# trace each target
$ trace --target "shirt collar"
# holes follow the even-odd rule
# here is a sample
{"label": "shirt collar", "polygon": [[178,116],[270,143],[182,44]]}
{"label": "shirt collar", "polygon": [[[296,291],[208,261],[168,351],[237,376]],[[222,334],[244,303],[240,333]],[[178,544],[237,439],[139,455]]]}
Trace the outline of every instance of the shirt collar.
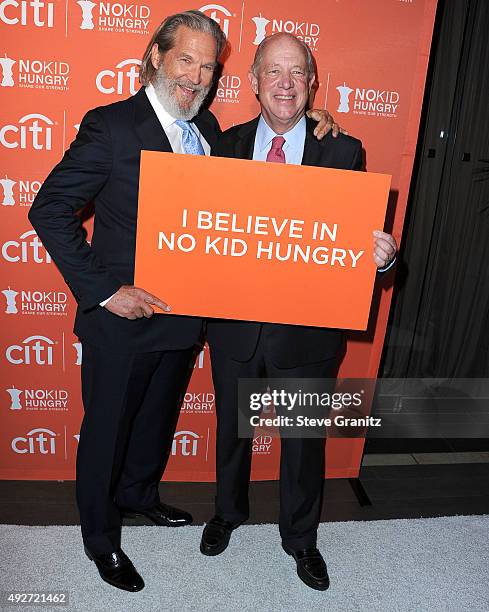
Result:
{"label": "shirt collar", "polygon": [[150,82],[145,88],[145,92],[160,122],[163,128],[166,129],[176,122],[176,118],[169,114],[164,108],[157,96],[154,86]]}
{"label": "shirt collar", "polygon": [[[306,120],[304,115],[292,129],[282,135],[285,139],[284,149],[286,149],[290,146],[303,146],[306,129]],[[278,135],[271,129],[264,119],[263,115],[260,115],[256,135],[256,141],[261,152],[270,149],[272,139]]]}

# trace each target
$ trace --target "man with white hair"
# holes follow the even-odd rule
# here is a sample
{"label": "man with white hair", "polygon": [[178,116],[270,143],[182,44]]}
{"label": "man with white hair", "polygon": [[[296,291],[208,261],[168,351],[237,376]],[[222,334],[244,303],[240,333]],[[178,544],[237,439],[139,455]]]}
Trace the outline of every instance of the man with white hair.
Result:
{"label": "man with white hair", "polygon": [[[233,531],[249,517],[248,491],[252,452],[252,437],[238,437],[238,380],[246,378],[304,378],[335,379],[344,337],[342,330],[324,328],[241,321],[209,319],[207,328],[216,398],[217,428],[216,455],[216,474],[217,486],[215,515],[207,524],[203,532],[200,549],[203,554],[211,556],[220,554],[226,549]],[[258,47],[249,76],[252,88],[260,101],[261,114],[250,122],[230,128],[219,139],[215,154],[226,157],[354,170],[362,169],[362,146],[360,140],[341,134],[335,140],[328,134],[321,142],[314,138],[314,126],[305,114],[315,77],[314,61],[308,45],[289,34],[279,33],[264,39]],[[280,514],[279,525],[283,549],[295,559],[299,577],[311,588],[324,591],[330,586],[326,565],[317,547],[317,532],[321,510],[324,475],[324,438],[282,437],[280,472]],[[372,255],[379,271],[386,271],[394,260],[397,247],[395,239],[387,233],[376,231],[373,237]],[[342,297],[332,296],[336,301]]]}
{"label": "man with white hair", "polygon": [[[115,587],[131,591],[141,590],[145,583],[121,548],[122,512],[140,513],[159,525],[179,526],[191,523],[191,514],[161,503],[157,489],[168,458],[178,416],[179,403],[187,384],[196,350],[201,346],[203,323],[200,318],[154,314],[153,305],[170,312],[170,307],[159,297],[133,285],[140,155],[142,150],[209,155],[221,131],[214,115],[201,107],[215,80],[219,59],[227,42],[217,23],[199,11],[187,11],[166,18],[153,34],[142,60],[140,79],[143,87],[127,100],[90,110],[82,120],[77,138],[41,187],[28,217],[78,301],[75,330],[83,346],[82,393],[85,412],[80,434],[77,462],[77,497],[85,552],[96,564],[102,578]],[[95,219],[92,243],[87,243],[77,213],[89,202],[94,201]],[[182,198],[211,185],[181,186]],[[155,176],[164,193],[164,176]]]}

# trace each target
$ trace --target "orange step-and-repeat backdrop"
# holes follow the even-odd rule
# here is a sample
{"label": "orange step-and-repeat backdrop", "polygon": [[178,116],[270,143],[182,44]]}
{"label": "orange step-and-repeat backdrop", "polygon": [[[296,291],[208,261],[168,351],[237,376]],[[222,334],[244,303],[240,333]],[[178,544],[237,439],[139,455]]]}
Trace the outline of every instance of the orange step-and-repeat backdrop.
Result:
{"label": "orange step-and-repeat backdrop", "polygon": [[[295,34],[309,44],[317,60],[319,84],[314,106],[327,108],[350,133],[364,141],[367,170],[393,175],[388,228],[400,241],[413,162],[436,4],[436,0],[328,0],[300,5],[291,0],[227,0],[222,4],[204,4],[193,7],[178,0],[139,0],[117,2],[96,0],[0,0],[0,239],[1,397],[0,479],[73,479],[79,428],[82,415],[80,392],[81,346],[71,331],[76,303],[27,220],[27,212],[41,184],[75,136],[82,117],[88,109],[127,97],[137,92],[140,59],[153,31],[166,15],[196,7],[218,21],[232,44],[212,107],[223,128],[249,120],[259,109],[246,77],[257,45],[267,35],[281,31]],[[165,478],[169,480],[209,481],[214,479],[215,437],[214,399],[207,348],[200,354],[182,409]],[[340,375],[356,377],[376,377],[392,293],[387,285],[376,292],[368,333],[351,335]],[[329,440],[326,474],[331,477],[357,476],[363,449],[363,440]],[[253,478],[269,480],[278,476],[279,440],[261,435],[254,440]],[[213,186],[223,203],[233,198],[233,192]]]}

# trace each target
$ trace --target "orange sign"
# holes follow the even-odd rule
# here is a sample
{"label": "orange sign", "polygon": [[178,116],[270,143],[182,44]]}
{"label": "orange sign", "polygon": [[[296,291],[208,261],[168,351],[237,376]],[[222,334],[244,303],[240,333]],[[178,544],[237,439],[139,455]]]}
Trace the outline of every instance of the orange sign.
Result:
{"label": "orange sign", "polygon": [[312,167],[265,163],[256,161],[181,155],[143,151],[141,163],[136,258],[135,284],[155,294],[170,305],[173,314],[178,314],[364,330],[367,325],[376,270],[373,258],[373,230],[383,228],[390,182],[387,175]]}

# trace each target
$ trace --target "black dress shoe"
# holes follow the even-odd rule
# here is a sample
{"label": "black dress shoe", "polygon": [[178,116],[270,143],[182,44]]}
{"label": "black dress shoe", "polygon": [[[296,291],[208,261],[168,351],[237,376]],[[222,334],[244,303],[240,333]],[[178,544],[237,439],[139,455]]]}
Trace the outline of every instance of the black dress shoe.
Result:
{"label": "black dress shoe", "polygon": [[89,559],[94,561],[103,580],[114,587],[128,591],[135,592],[142,590],[145,585],[143,579],[136,570],[130,560],[120,548],[116,552],[101,554],[92,554],[85,546],[85,552]]}
{"label": "black dress shoe", "polygon": [[136,510],[125,508],[121,508],[126,516],[143,515],[149,519],[155,524],[160,526],[177,527],[188,525],[192,523],[193,517],[187,512],[160,502],[149,508],[140,510]]}
{"label": "black dress shoe", "polygon": [[208,556],[214,556],[223,552],[228,546],[232,531],[238,526],[216,515],[207,523],[203,531],[200,546],[201,553]]}
{"label": "black dress shoe", "polygon": [[287,548],[283,545],[284,551],[295,559],[297,566],[297,573],[300,579],[308,586],[314,589],[323,591],[328,589],[330,584],[326,564],[321,554],[317,548],[312,548],[294,551]]}

